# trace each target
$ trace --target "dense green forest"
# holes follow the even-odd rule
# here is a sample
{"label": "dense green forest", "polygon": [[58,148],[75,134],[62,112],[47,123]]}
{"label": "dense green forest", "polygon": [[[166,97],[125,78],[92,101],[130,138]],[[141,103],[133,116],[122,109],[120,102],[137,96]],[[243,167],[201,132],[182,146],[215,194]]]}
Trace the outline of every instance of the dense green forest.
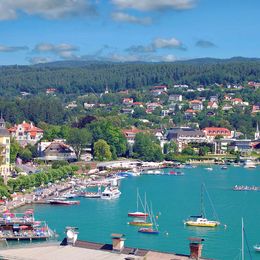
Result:
{"label": "dense green forest", "polygon": [[93,91],[100,92],[104,91],[106,84],[113,91],[132,88],[137,89],[146,86],[163,83],[168,84],[188,84],[192,86],[205,85],[209,85],[215,83],[242,83],[248,81],[258,81],[260,77],[260,61],[257,59],[233,59],[225,61],[221,60],[199,60],[171,63],[82,63],[72,62],[68,64],[60,62],[54,66],[50,64],[39,66],[4,66],[0,67],[0,95],[11,96],[18,94],[22,91],[28,92],[32,94],[43,92],[48,88],[55,87],[60,94],[80,94]]}

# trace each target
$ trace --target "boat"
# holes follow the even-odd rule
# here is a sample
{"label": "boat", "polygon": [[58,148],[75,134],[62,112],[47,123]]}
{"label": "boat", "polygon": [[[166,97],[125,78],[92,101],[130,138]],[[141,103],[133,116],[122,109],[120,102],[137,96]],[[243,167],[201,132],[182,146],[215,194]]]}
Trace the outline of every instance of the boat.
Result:
{"label": "boat", "polygon": [[[149,212],[146,210],[148,209],[146,203],[146,193],[145,195],[145,199],[144,206],[141,199],[141,197],[140,199],[138,188],[137,191],[137,210],[136,212],[128,213],[128,216],[133,217],[133,216],[138,217],[132,221],[131,221],[127,224],[131,225],[136,226],[148,227],[150,227],[154,224],[151,222],[147,222],[147,217],[149,216]],[[139,199],[144,210],[144,212],[139,212],[138,209],[138,203]]]}
{"label": "boat", "polygon": [[254,162],[251,160],[249,159],[245,161],[244,164],[244,168],[256,168],[256,166]]}
{"label": "boat", "polygon": [[[203,183],[201,186],[201,213],[200,215],[190,216],[188,220],[184,221],[184,224],[188,226],[205,227],[215,227],[221,224],[220,223],[220,222],[216,220],[208,220],[205,213],[203,200],[204,194],[204,190],[207,192],[207,191],[205,186]],[[215,214],[213,215],[217,216],[212,204],[212,206],[213,210]],[[207,194],[209,198],[209,194],[207,193]],[[211,203],[211,199],[209,199],[210,201]]]}
{"label": "boat", "polygon": [[205,168],[205,170],[212,171],[214,169],[212,167],[209,167]]}
{"label": "boat", "polygon": [[50,199],[48,202],[53,205],[76,205],[80,204],[80,201],[72,200],[74,201],[70,200],[72,201],[65,200],[55,199]]}
{"label": "boat", "polygon": [[153,226],[153,223],[149,222],[145,222],[147,221],[145,220],[138,219],[133,221],[128,222],[129,225],[138,226],[145,227],[149,227]]}
{"label": "boat", "polygon": [[121,193],[118,188],[119,187],[115,186],[109,184],[101,194],[101,197],[99,198],[107,200],[115,199],[120,197]]}
{"label": "boat", "polygon": [[257,245],[253,245],[255,246],[253,247],[256,252],[260,252],[260,244],[255,244]]}
{"label": "boat", "polygon": [[221,168],[222,170],[226,170],[228,167],[225,165],[224,164]]}
{"label": "boat", "polygon": [[138,230],[139,233],[152,234],[156,235],[159,234],[158,226],[152,210],[152,205],[150,211],[148,207],[147,208],[148,213],[149,211],[149,215],[151,222],[154,225],[151,227],[143,227]]}
{"label": "boat", "polygon": [[136,211],[134,212],[129,212],[128,215],[130,217],[144,218],[148,217],[148,213],[144,212],[140,212],[139,209],[139,200],[141,204],[144,209],[144,206],[140,197],[138,189],[137,190],[137,194],[136,207]]}

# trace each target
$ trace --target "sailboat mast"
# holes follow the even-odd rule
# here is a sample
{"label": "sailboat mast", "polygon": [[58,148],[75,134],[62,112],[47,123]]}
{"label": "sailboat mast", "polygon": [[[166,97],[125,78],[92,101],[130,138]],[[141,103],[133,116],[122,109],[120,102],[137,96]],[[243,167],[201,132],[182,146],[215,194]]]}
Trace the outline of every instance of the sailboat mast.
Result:
{"label": "sailboat mast", "polygon": [[203,202],[204,204],[203,199],[203,183],[201,186],[201,216],[204,217],[204,209]]}
{"label": "sailboat mast", "polygon": [[138,213],[138,208],[139,204],[138,206],[139,196],[139,191],[137,187],[137,211]]}
{"label": "sailboat mast", "polygon": [[146,202],[146,192],[145,194],[145,202],[144,206],[145,218],[145,223],[146,221],[146,211],[147,207]]}
{"label": "sailboat mast", "polygon": [[242,244],[241,249],[241,260],[244,260],[244,226],[243,217],[242,220],[242,237],[241,246]]}

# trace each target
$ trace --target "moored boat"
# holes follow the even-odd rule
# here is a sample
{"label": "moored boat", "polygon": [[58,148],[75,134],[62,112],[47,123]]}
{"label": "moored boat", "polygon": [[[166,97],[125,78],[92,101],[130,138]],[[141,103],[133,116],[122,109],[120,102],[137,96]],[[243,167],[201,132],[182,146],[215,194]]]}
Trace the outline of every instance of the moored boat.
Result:
{"label": "moored boat", "polygon": [[256,166],[254,162],[251,160],[249,159],[245,161],[244,164],[244,168],[256,168]]}
{"label": "moored boat", "polygon": [[[206,215],[205,213],[203,200],[204,190],[205,190],[209,198],[209,195],[204,184],[201,187],[201,214],[196,216],[190,216],[188,220],[184,221],[184,224],[188,226],[205,227],[215,227],[221,224],[220,223],[220,222],[216,220],[209,220],[204,216]],[[216,215],[216,213],[213,207],[213,205],[211,205],[214,211],[215,218],[217,218]],[[211,199],[208,200],[211,202]]]}
{"label": "moored boat", "polygon": [[[145,205],[143,205],[143,203],[141,199],[139,194],[139,190],[137,188],[137,192],[136,207],[136,211],[134,212],[129,212],[128,215],[130,217],[144,218],[148,217],[148,214],[145,209]],[[139,201],[141,205],[144,210],[144,212],[140,212],[139,209]],[[146,205],[146,200],[145,203]]]}
{"label": "moored boat", "polygon": [[138,232],[148,234],[159,234],[159,231],[152,228],[140,228],[138,231]]}
{"label": "moored boat", "polygon": [[110,199],[115,199],[120,197],[121,193],[118,188],[117,186],[108,185],[105,189],[101,194],[101,199],[112,200]]}
{"label": "moored boat", "polygon": [[260,252],[260,244],[255,244],[257,245],[253,245],[255,246],[253,247],[256,252]]}
{"label": "moored boat", "polygon": [[153,226],[153,223],[143,221],[139,220],[141,221],[137,220],[139,221],[132,221],[127,224],[135,226],[149,227]]}
{"label": "moored boat", "polygon": [[64,200],[52,199],[48,201],[50,202],[48,203],[55,205],[76,205],[80,204],[80,201],[76,201],[72,200],[74,201],[70,200],[72,201]]}

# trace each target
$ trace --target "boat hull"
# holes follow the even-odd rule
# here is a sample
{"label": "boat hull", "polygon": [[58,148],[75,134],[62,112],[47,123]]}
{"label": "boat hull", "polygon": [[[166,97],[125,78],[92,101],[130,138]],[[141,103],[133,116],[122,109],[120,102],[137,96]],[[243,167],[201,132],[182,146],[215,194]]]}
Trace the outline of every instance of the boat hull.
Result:
{"label": "boat hull", "polygon": [[150,228],[141,228],[137,231],[140,233],[150,234],[157,235],[159,234],[159,231],[158,230],[154,230]]}
{"label": "boat hull", "polygon": [[128,213],[129,218],[130,217],[134,217],[143,218],[148,217],[148,214],[146,213],[138,212],[134,212],[132,213]]}
{"label": "boat hull", "polygon": [[199,223],[200,222],[191,221],[187,221],[184,223],[188,226],[204,227],[215,227],[219,225],[219,223],[217,222]]}
{"label": "boat hull", "polygon": [[154,224],[151,223],[143,222],[129,222],[129,225],[135,226],[150,227]]}

